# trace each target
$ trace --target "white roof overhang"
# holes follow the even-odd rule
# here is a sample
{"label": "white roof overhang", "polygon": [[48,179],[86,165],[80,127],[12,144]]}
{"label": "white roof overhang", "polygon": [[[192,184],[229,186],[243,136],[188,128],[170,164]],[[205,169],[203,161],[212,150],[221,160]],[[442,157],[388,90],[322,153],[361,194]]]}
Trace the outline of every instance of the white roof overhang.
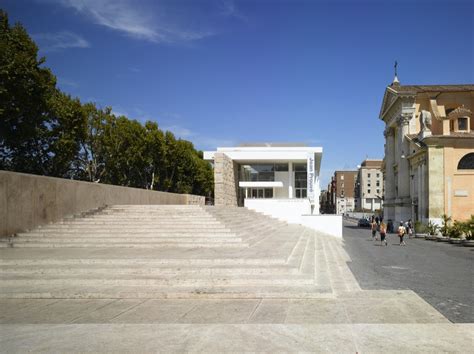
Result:
{"label": "white roof overhang", "polygon": [[283,186],[283,182],[279,181],[240,181],[239,183],[239,187],[243,187],[243,188],[247,187],[254,188],[282,188]]}

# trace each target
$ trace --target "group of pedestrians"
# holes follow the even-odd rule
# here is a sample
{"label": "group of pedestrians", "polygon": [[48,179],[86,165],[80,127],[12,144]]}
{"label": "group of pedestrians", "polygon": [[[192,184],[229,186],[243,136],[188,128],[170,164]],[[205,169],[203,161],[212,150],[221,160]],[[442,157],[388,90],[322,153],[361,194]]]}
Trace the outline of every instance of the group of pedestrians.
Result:
{"label": "group of pedestrians", "polygon": [[[383,218],[372,216],[371,225],[372,240],[378,240],[377,233],[378,232],[380,236],[380,242],[386,246],[388,245],[387,238],[387,225],[383,220]],[[404,238],[407,233],[410,239],[413,234],[413,227],[411,219],[408,222],[404,223],[401,221],[399,226],[397,232],[399,239],[399,246],[406,246]]]}

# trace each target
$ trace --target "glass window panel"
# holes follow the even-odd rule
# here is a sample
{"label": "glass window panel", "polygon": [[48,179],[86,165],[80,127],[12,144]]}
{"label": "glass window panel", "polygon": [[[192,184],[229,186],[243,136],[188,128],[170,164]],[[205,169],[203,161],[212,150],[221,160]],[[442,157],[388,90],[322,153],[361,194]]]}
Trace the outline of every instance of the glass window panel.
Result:
{"label": "glass window panel", "polygon": [[266,188],[264,194],[265,192],[265,198],[273,198],[273,189],[270,189]]}
{"label": "glass window panel", "polygon": [[264,193],[263,189],[258,189],[258,198],[263,198],[264,194]]}
{"label": "glass window panel", "polygon": [[275,164],[275,171],[288,171],[288,164]]}
{"label": "glass window panel", "polygon": [[240,171],[241,171],[240,176],[240,181],[274,181],[274,164],[258,164],[256,165],[242,165]]}
{"label": "glass window panel", "polygon": [[307,188],[307,180],[305,179],[303,180],[295,180],[295,188]]}
{"label": "glass window panel", "polygon": [[463,118],[458,118],[458,130],[467,130],[468,122],[467,123],[467,118],[461,117]]}
{"label": "glass window panel", "polygon": [[293,166],[295,172],[306,172],[307,170],[307,164],[305,163],[295,163]]}

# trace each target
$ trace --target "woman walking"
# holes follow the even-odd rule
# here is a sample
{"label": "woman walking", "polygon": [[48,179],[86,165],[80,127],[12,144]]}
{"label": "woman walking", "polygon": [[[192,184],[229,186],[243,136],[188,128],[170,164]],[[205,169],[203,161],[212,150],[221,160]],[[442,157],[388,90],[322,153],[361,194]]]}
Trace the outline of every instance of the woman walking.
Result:
{"label": "woman walking", "polygon": [[387,244],[386,235],[387,227],[385,223],[383,222],[381,222],[379,230],[380,236],[380,240],[382,245],[384,242],[385,246],[389,245]]}
{"label": "woman walking", "polygon": [[403,222],[400,222],[400,226],[398,228],[398,234],[400,241],[400,246],[406,246],[406,244],[403,239],[405,234],[406,234],[406,229],[403,225]]}

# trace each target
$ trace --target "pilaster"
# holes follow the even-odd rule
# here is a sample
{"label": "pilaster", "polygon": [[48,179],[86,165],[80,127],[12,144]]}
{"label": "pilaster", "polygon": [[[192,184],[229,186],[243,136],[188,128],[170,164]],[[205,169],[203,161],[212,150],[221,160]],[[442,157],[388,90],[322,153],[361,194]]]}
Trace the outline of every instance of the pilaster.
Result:
{"label": "pilaster", "polygon": [[408,147],[408,143],[406,140],[406,136],[409,132],[409,123],[411,116],[411,114],[402,113],[397,120],[397,123],[399,127],[398,142],[398,151],[400,152],[400,156],[397,156],[398,160],[398,198],[405,198],[410,196],[409,163],[406,157],[408,156],[409,152]]}

